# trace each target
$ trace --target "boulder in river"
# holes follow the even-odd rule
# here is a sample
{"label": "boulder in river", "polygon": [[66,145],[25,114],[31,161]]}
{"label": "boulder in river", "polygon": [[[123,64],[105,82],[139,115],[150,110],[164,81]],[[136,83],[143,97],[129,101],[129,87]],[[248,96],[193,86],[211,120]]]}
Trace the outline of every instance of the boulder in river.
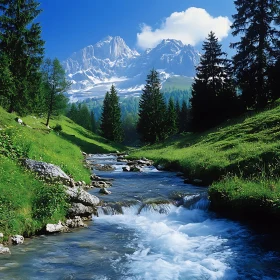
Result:
{"label": "boulder in river", "polygon": [[80,203],[81,203],[87,206],[95,206],[99,204],[100,202],[99,198],[95,196],[90,194],[81,188],[79,187],[72,188],[68,187],[65,187],[66,194],[69,196],[71,202]]}
{"label": "boulder in river", "polygon": [[86,223],[85,225],[81,217],[80,216],[76,216],[74,217],[66,220],[65,225],[69,228],[87,227]]}
{"label": "boulder in river", "polygon": [[111,191],[110,191],[105,188],[101,188],[99,192],[99,193],[107,195],[111,194]]}
{"label": "boulder in river", "polygon": [[108,182],[100,181],[92,181],[92,186],[96,188],[106,188],[111,187],[112,184]]}
{"label": "boulder in river", "polygon": [[11,238],[12,244],[16,245],[21,244],[23,244],[24,240],[24,237],[20,235],[15,235],[11,236]]}
{"label": "boulder in river", "polygon": [[22,159],[22,164],[27,168],[36,173],[43,178],[48,181],[58,181],[68,185],[69,184],[71,180],[69,176],[57,166],[49,163],[27,159]]}
{"label": "boulder in river", "polygon": [[107,164],[102,165],[100,164],[96,164],[92,166],[94,167],[94,169],[101,171],[114,171],[115,169],[115,167],[111,165]]}
{"label": "boulder in river", "polygon": [[68,215],[71,217],[80,216],[87,217],[91,215],[96,212],[96,208],[91,206],[86,206],[80,203],[72,203],[71,206],[68,211]]}
{"label": "boulder in river", "polygon": [[125,172],[129,172],[130,170],[130,166],[127,165],[127,166],[122,167],[122,170]]}
{"label": "boulder in river", "polygon": [[47,224],[46,227],[46,232],[49,233],[64,232],[68,231],[68,228],[59,221],[57,224]]}
{"label": "boulder in river", "polygon": [[0,245],[0,255],[3,254],[11,254],[11,253],[8,247],[4,247],[1,243]]}

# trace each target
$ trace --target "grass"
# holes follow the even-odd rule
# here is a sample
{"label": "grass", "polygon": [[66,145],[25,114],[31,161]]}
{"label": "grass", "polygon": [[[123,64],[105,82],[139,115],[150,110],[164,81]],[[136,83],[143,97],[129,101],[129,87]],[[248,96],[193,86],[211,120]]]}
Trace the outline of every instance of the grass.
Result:
{"label": "grass", "polygon": [[90,180],[90,172],[84,165],[84,159],[81,151],[88,153],[104,153],[113,152],[117,150],[123,150],[122,146],[111,143],[100,137],[82,128],[67,118],[63,116],[52,119],[49,126],[54,127],[60,124],[62,131],[58,133],[45,127],[45,119],[32,116],[22,118],[26,125],[22,126],[15,121],[17,114],[9,114],[0,107],[0,209],[0,232],[2,232],[7,236],[15,233],[29,235],[42,228],[43,225],[50,221],[56,222],[65,217],[65,200],[64,193],[61,187],[57,185],[47,185],[38,179],[32,174],[21,167],[18,162],[18,158],[29,158],[55,164],[59,166],[76,181],[82,180],[89,184]]}
{"label": "grass", "polygon": [[[216,209],[233,211],[237,206],[240,209],[249,209],[251,204],[252,209],[271,209],[263,213],[277,212],[280,218],[280,208],[272,206],[275,204],[279,205],[278,200],[280,197],[279,189],[280,181],[277,176],[280,172],[280,107],[278,101],[273,108],[257,113],[251,113],[234,120],[229,121],[214,129],[201,133],[193,134],[191,133],[170,138],[163,143],[144,147],[139,150],[134,150],[129,155],[134,158],[145,157],[152,159],[158,164],[162,164],[168,168],[183,171],[188,178],[193,179],[202,179],[206,185],[213,184],[209,189],[209,194],[212,205]],[[259,208],[257,205],[262,205],[266,201],[266,207]],[[239,185],[242,191],[233,191]],[[276,189],[268,187],[274,185]],[[271,204],[267,203],[271,200]]]}

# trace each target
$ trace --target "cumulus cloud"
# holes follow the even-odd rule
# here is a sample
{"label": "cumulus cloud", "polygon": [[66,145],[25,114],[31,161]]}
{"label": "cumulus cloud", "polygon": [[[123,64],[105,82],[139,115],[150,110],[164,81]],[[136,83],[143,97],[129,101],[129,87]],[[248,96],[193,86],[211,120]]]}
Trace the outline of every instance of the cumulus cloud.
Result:
{"label": "cumulus cloud", "polygon": [[152,27],[142,23],[141,32],[137,34],[137,43],[139,47],[143,49],[155,47],[158,43],[164,39],[174,39],[181,40],[185,44],[189,44],[194,46],[202,41],[206,38],[210,31],[213,31],[217,37],[221,40],[229,35],[230,27],[231,23],[228,17],[212,17],[206,10],[201,8],[192,7],[184,11],[172,13],[169,17],[165,19],[160,28],[153,30]]}

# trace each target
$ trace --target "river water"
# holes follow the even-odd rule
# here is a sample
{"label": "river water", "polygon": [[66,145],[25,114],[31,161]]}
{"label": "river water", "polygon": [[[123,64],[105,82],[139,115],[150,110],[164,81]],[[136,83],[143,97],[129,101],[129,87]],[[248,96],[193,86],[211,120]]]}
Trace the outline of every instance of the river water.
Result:
{"label": "river water", "polygon": [[[207,209],[209,203],[205,194],[206,189],[184,184],[182,179],[170,172],[159,171],[152,167],[146,167],[142,173],[122,172],[122,165],[117,163],[114,156],[99,155],[91,158],[97,163],[105,164],[110,163],[116,165],[116,171],[110,172],[95,172],[97,175],[114,178],[111,195],[101,197],[106,205],[98,209],[99,216],[89,223],[88,228],[75,230],[70,233],[36,237],[26,240],[23,245],[11,247],[12,256],[0,256],[0,279],[32,280],[39,279],[49,280],[60,279],[86,279],[111,280],[119,279],[128,280],[145,279],[150,280],[180,279],[184,280],[191,279],[280,279],[280,253],[272,236],[258,234],[242,224],[218,217]],[[98,189],[92,189],[91,193],[98,194]]]}

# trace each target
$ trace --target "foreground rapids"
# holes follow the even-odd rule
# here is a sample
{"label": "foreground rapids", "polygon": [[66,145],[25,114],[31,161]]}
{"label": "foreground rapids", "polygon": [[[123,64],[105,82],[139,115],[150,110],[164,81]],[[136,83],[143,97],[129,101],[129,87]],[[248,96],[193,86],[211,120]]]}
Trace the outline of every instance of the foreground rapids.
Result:
{"label": "foreground rapids", "polygon": [[[99,155],[90,158],[100,164],[113,164],[117,170],[110,172],[96,172],[97,176],[114,178],[113,185],[110,189],[111,195],[100,197],[105,202],[98,209],[98,215],[87,229],[77,230],[71,233],[47,236],[41,236],[28,240],[24,245],[11,248],[12,256],[0,257],[0,279],[102,279],[123,279],[127,280],[158,279],[183,279],[280,279],[280,256],[275,239],[271,236],[259,235],[239,223],[219,218],[215,214],[208,211],[209,202],[207,198],[206,189],[184,184],[182,179],[169,172],[161,172],[152,167],[147,167],[140,173],[122,172],[122,164],[117,163],[115,157]],[[92,189],[92,194],[98,194],[98,190]]]}

